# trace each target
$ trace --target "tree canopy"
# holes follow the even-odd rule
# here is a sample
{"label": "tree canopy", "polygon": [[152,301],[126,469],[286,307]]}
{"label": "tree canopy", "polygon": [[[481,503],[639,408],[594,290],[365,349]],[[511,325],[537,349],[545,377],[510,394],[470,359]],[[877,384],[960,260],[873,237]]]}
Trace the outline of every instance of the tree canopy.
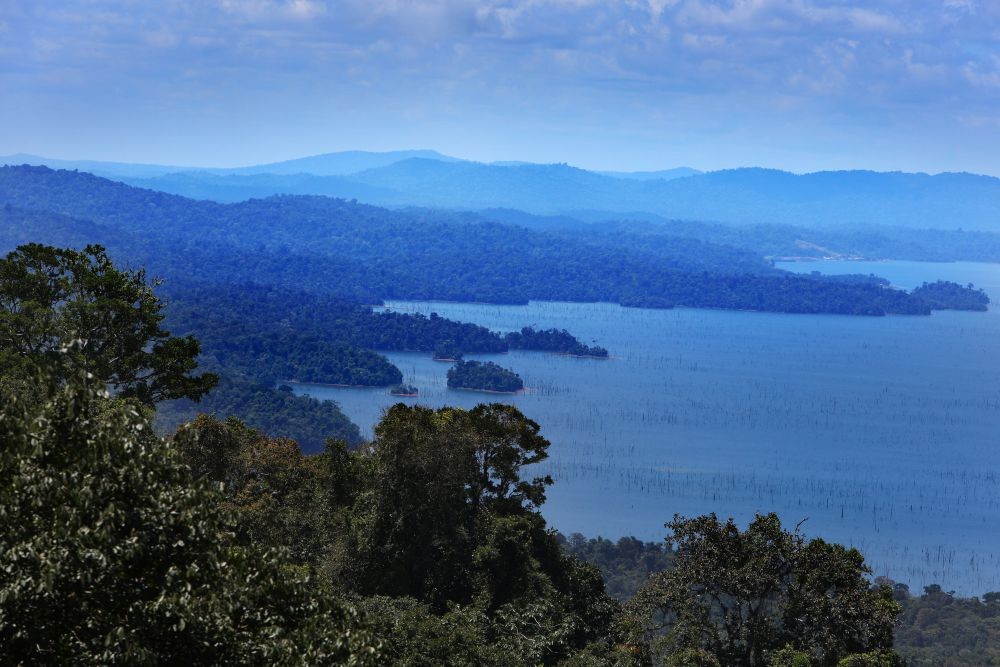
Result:
{"label": "tree canopy", "polygon": [[205,483],[194,481],[175,447],[152,434],[147,413],[132,405],[113,399],[94,386],[95,378],[83,374],[70,378],[38,409],[13,396],[5,396],[0,421],[0,662],[6,664],[283,664],[376,663],[375,643],[350,607],[340,604],[284,564],[280,553],[237,542],[232,531],[233,515],[220,509],[218,492]]}
{"label": "tree canopy", "polygon": [[83,369],[107,384],[118,396],[134,398],[148,405],[167,399],[186,398],[197,400],[216,384],[216,377],[211,374],[193,375],[200,346],[194,337],[174,337],[161,327],[163,306],[147,282],[145,270],[117,270],[102,246],[87,246],[82,252],[29,243],[18,248],[0,261],[0,369],[9,373],[41,367],[62,381]]}
{"label": "tree canopy", "polygon": [[797,531],[784,530],[776,514],[758,515],[742,532],[732,519],[722,523],[714,514],[690,519],[677,516],[667,525],[672,534],[668,539],[675,552],[673,567],[652,576],[630,604],[633,611],[645,624],[654,648],[668,655],[705,653],[721,665],[754,667],[771,664],[781,650],[789,658],[799,654],[806,665],[834,665],[852,655],[870,653],[891,665],[897,660],[891,652],[893,625],[900,609],[887,586],[873,590],[866,576],[871,573],[859,551],[817,539],[807,540]]}

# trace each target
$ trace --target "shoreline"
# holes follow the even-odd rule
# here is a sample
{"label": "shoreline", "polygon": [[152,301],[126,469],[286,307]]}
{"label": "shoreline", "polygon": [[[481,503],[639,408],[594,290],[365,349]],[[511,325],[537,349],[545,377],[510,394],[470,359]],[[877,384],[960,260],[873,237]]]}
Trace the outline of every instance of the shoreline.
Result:
{"label": "shoreline", "polygon": [[515,395],[527,392],[527,388],[523,387],[520,389],[512,391],[508,391],[472,388],[468,387],[452,387],[450,386],[446,389],[451,390],[469,391],[483,393],[488,393],[502,395]]}
{"label": "shoreline", "polygon": [[287,380],[279,384],[306,386],[314,386],[336,388],[353,388],[376,389],[382,389],[389,385],[372,385],[352,384],[330,383],[314,382],[294,380]]}

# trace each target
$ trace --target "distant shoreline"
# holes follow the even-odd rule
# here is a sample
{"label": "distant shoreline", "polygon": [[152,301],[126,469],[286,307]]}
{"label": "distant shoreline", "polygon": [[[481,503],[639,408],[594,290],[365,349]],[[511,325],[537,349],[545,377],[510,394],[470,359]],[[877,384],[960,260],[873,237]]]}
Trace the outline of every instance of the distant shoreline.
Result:
{"label": "distant shoreline", "polygon": [[386,385],[375,385],[351,384],[313,382],[294,380],[287,380],[280,384],[306,386],[315,386],[337,388],[355,388],[378,389],[382,389],[386,387]]}
{"label": "distant shoreline", "polygon": [[505,395],[515,395],[517,394],[526,393],[527,388],[526,387],[513,391],[507,391],[483,389],[472,388],[468,387],[448,387],[449,390],[471,391],[475,392],[496,394]]}

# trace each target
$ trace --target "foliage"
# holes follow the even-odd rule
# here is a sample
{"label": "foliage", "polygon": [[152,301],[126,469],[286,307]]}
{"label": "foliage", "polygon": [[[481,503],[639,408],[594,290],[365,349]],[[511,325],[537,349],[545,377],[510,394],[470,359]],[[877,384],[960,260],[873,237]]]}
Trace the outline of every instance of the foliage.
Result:
{"label": "foliage", "polygon": [[845,657],[837,663],[837,667],[902,667],[903,662],[897,654],[888,650],[876,650],[869,652],[854,654]]}
{"label": "foliage", "polygon": [[437,344],[433,352],[433,359],[439,361],[462,361],[464,354],[460,346],[450,339]]}
{"label": "foliage", "polygon": [[201,415],[185,426],[174,436],[174,443],[196,478],[223,485],[226,499],[220,504],[222,511],[239,515],[236,533],[243,544],[284,548],[291,561],[299,565],[309,564],[322,549],[324,513],[330,509],[328,501],[328,480],[321,459],[305,456],[293,440],[270,437],[249,427],[234,417],[221,421],[207,415]]}
{"label": "foliage", "polygon": [[662,542],[643,542],[633,537],[623,537],[616,542],[601,538],[587,538],[577,532],[568,537],[558,534],[557,538],[565,552],[600,569],[610,595],[623,602],[631,598],[644,585],[651,575],[667,569],[673,561],[673,552]]}
{"label": "foliage", "polygon": [[71,378],[35,412],[13,397],[6,397],[0,420],[0,620],[0,661],[6,664],[298,664],[335,663],[374,664],[376,656],[371,637],[359,627],[356,612],[316,593],[315,587],[285,567],[275,553],[238,545],[229,530],[229,514],[219,511],[217,494],[204,484],[194,483],[172,446],[150,434],[148,417],[132,406],[97,393],[92,375]]}
{"label": "foliage", "polygon": [[925,282],[911,292],[913,296],[922,300],[935,310],[941,310],[945,309],[981,311],[986,311],[991,299],[980,289],[975,289],[972,284],[963,287],[953,282],[939,280],[932,283]]}
{"label": "foliage", "polygon": [[342,439],[356,446],[362,439],[358,427],[350,421],[335,402],[295,395],[287,385],[285,390],[235,375],[222,377],[219,386],[197,404],[187,401],[175,401],[159,404],[157,411],[156,423],[159,431],[168,432],[202,412],[220,417],[238,416],[253,428],[280,434],[296,441],[303,450],[312,453],[322,451],[327,438]]}
{"label": "foliage", "polygon": [[[911,665],[915,667],[945,665],[951,667],[1000,664],[1000,593],[988,593],[980,598],[963,598],[944,591],[937,585],[927,586],[921,595],[912,595],[906,585],[878,578],[875,584],[892,586],[894,599],[903,607],[893,634],[895,650]],[[565,552],[600,568],[610,594],[622,601],[630,599],[650,575],[670,567],[674,555],[663,544],[642,542],[633,538],[623,538],[616,542],[600,538],[588,538],[575,534],[567,538],[560,536],[560,543]],[[794,666],[804,653],[790,646],[771,654],[772,665],[780,658]]]}
{"label": "foliage", "polygon": [[389,389],[389,393],[394,396],[414,396],[418,395],[419,391],[416,387],[408,384],[398,384],[390,387]]}
{"label": "foliage", "polygon": [[[433,313],[429,315],[389,312],[373,312],[372,308],[340,298],[258,283],[247,283],[242,285],[219,287],[211,286],[172,288],[165,286],[173,298],[167,316],[174,330],[189,332],[199,337],[208,355],[218,349],[222,355],[238,354],[244,345],[267,349],[270,355],[283,362],[293,349],[296,365],[316,376],[323,376],[317,370],[328,351],[322,345],[339,345],[370,350],[431,351],[444,342],[472,353],[507,351],[507,345],[499,336],[481,326],[453,321]],[[272,340],[268,345],[258,341],[262,338]]]}
{"label": "foliage", "polygon": [[[448,408],[437,410],[398,404],[388,410],[376,429],[372,450],[370,487],[360,505],[367,509],[359,516],[360,580],[361,589],[396,595],[407,595],[442,606],[449,601],[469,602],[476,584],[470,572],[474,561],[486,568],[506,548],[525,548],[530,542],[518,546],[505,541],[511,532],[523,532],[526,538],[547,540],[532,532],[540,518],[530,511],[542,503],[548,478],[520,480],[520,468],[546,459],[548,443],[538,433],[538,425],[523,417],[514,407],[498,404],[480,405],[470,411]],[[498,595],[517,596],[512,582],[518,573],[508,572],[505,579],[491,582]]]}
{"label": "foliage", "polygon": [[500,392],[515,392],[523,389],[523,381],[517,374],[502,367],[492,362],[466,361],[459,360],[447,373],[447,383],[449,388],[456,388]]}
{"label": "foliage", "polygon": [[524,327],[518,332],[510,332],[504,337],[507,344],[513,349],[537,350],[554,352],[578,356],[582,356],[606,358],[609,352],[603,347],[585,345],[565,330],[554,329],[542,330],[536,330],[531,327]]}
{"label": "foliage", "polygon": [[316,572],[372,614],[375,632],[386,637],[385,652],[394,664],[504,664],[517,655],[526,664],[549,664],[584,649],[598,653],[611,650],[610,627],[618,606],[606,595],[598,570],[562,554],[556,540],[537,511],[550,478],[523,478],[523,468],[544,460],[548,444],[538,433],[538,426],[509,405],[482,405],[472,410],[412,408],[399,404],[388,410],[370,447],[350,452],[343,443],[330,442],[324,454],[303,458],[287,441],[267,437],[234,420],[222,422],[203,416],[177,435],[178,448],[198,477],[222,484],[226,494],[219,507],[239,513],[238,534],[243,542],[286,548],[295,564]]}
{"label": "foliage", "polygon": [[[197,400],[217,383],[214,374],[193,375],[200,346],[193,337],[175,338],[162,328],[162,305],[147,283],[145,271],[116,270],[102,246],[88,246],[81,252],[28,243],[0,259],[0,370],[27,366],[41,368],[63,380],[83,370],[94,374],[119,396],[135,398],[148,405],[164,400],[184,397]],[[65,352],[72,344],[72,353]]]}
{"label": "foliage", "polygon": [[893,586],[895,599],[904,607],[896,631],[897,650],[907,663],[916,667],[943,665],[947,667],[959,667],[1000,664],[1000,592],[986,593],[982,598],[963,598],[942,590],[938,585],[927,586],[921,595],[912,595],[906,585],[886,582]]}
{"label": "foliage", "polygon": [[689,519],[676,516],[667,526],[673,533],[668,539],[676,553],[673,568],[654,575],[631,603],[634,615],[648,619],[651,640],[661,630],[666,633],[653,641],[660,651],[670,654],[686,649],[707,650],[725,665],[766,665],[769,653],[789,646],[809,654],[816,665],[833,665],[850,654],[891,649],[893,624],[899,609],[887,587],[872,591],[865,576],[870,572],[858,551],[817,539],[806,541],[799,533],[783,530],[776,514],[758,515],[743,532],[730,520],[724,524],[713,515]]}
{"label": "foliage", "polygon": [[204,357],[211,366],[248,375],[265,383],[297,382],[352,386],[387,386],[402,381],[402,372],[380,354],[347,344],[331,342],[327,336],[298,331],[265,331],[246,336],[213,336],[222,333],[216,330],[211,332]]}

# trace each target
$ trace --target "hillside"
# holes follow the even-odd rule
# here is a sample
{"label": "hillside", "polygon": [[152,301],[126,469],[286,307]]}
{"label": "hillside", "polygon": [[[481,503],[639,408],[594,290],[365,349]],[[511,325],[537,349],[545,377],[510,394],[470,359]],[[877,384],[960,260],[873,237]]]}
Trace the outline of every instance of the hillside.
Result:
{"label": "hillside", "polygon": [[627,213],[621,220],[608,220],[603,216],[551,216],[535,215],[512,209],[488,209],[478,212],[481,218],[534,230],[571,235],[585,234],[591,237],[602,237],[610,243],[653,249],[666,245],[676,249],[686,242],[700,242],[742,249],[758,257],[783,258],[860,258],[877,260],[890,259],[937,262],[965,261],[1000,262],[1000,233],[974,230],[914,229],[885,225],[842,225],[827,227],[812,227],[772,224],[735,225],[670,219],[648,214],[636,218]]}
{"label": "hillside", "polygon": [[[686,266],[669,259],[669,241],[659,240],[657,249],[637,250],[602,242],[599,237],[555,235],[486,222],[454,224],[425,213],[422,217],[331,198],[285,196],[225,205],[139,189],[83,173],[28,167],[0,168],[0,204],[23,210],[52,212],[102,225],[109,240],[132,239],[127,255],[130,260],[148,261],[152,271],[184,281],[196,276],[217,281],[263,282],[372,303],[387,298],[523,303],[532,300],[609,301],[627,305],[661,307],[686,306],[791,312],[881,315],[887,313],[928,313],[927,306],[903,293],[869,285],[848,285],[807,279],[772,270],[757,259],[758,272],[722,272],[712,267],[735,260],[744,264],[753,255],[723,246],[704,244]],[[58,234],[37,239],[60,244],[64,239]],[[701,271],[690,263],[703,260]]]}

